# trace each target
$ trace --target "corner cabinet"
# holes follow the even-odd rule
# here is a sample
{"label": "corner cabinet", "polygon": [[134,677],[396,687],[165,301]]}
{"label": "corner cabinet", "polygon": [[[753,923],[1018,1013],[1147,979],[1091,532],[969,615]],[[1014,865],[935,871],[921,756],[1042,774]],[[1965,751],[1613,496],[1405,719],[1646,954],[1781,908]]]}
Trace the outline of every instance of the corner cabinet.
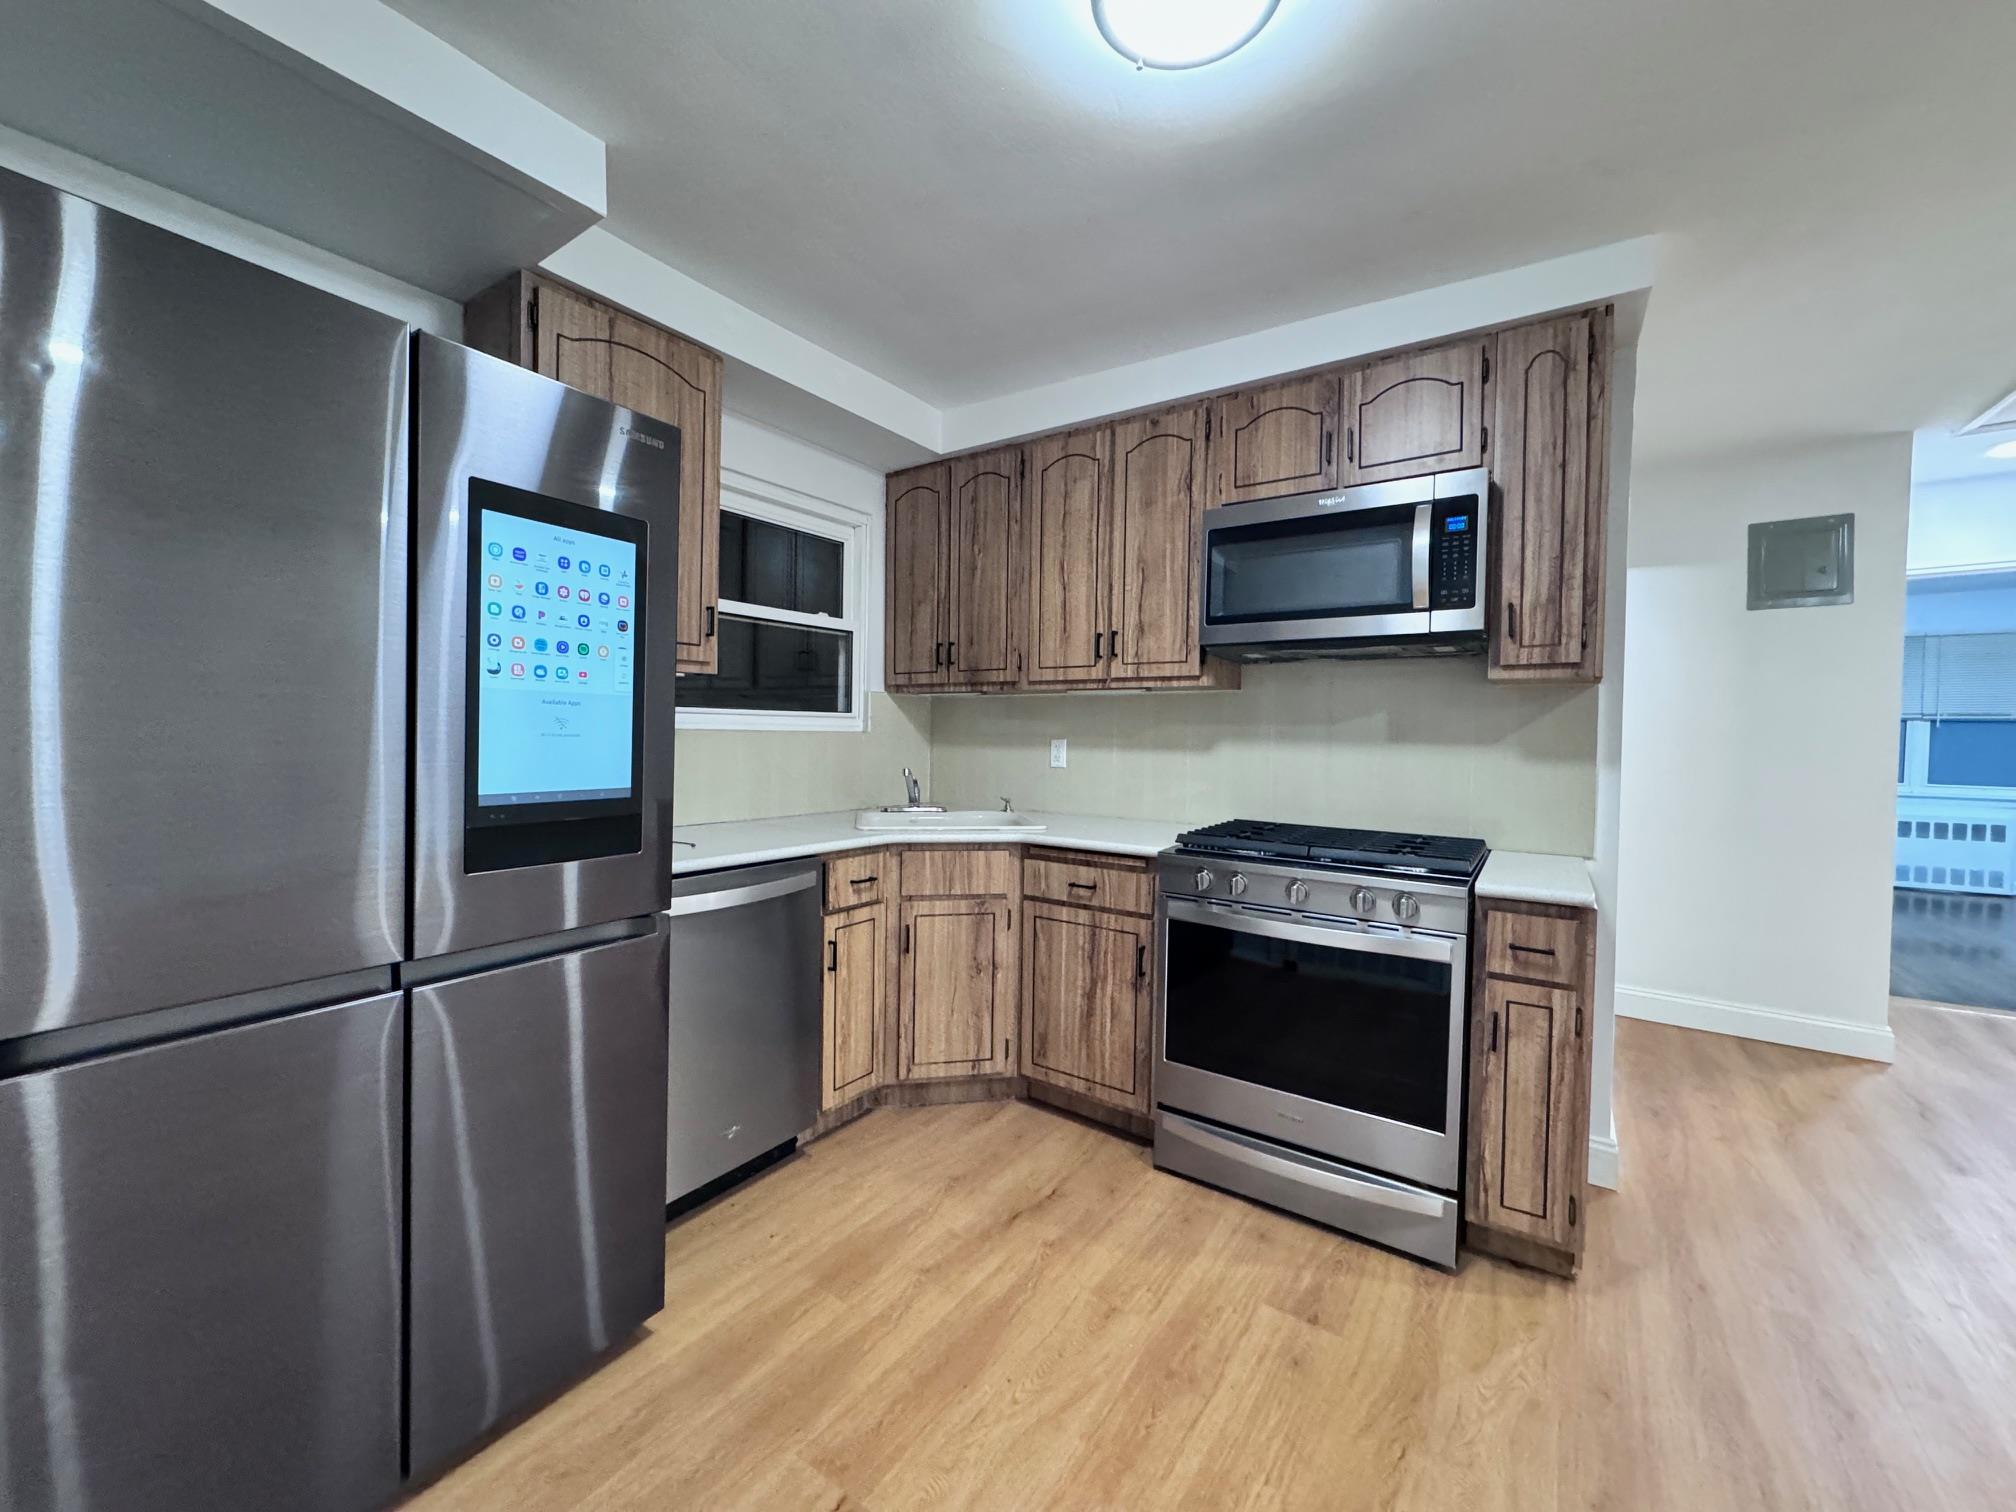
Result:
{"label": "corner cabinet", "polygon": [[1609,390],[1611,317],[1607,309],[1502,331],[1496,336],[1491,470],[1496,492],[1493,522],[1494,564],[1489,599],[1490,677],[1500,680],[1595,682],[1602,677],[1605,582],[1605,521],[1608,499]]}
{"label": "corner cabinet", "polygon": [[1594,977],[1595,917],[1589,910],[1491,900],[1480,903],[1480,954],[1474,977],[1471,1022],[1466,1241],[1468,1247],[1565,1275],[1574,1275],[1584,1248],[1590,1102],[1590,1017]]}
{"label": "corner cabinet", "polygon": [[681,444],[677,600],[677,672],[714,674],[718,665],[721,392],[723,359],[712,351],[544,276],[521,270],[475,298],[465,308],[465,341],[472,347],[532,369],[569,386],[680,428]]}
{"label": "corner cabinet", "polygon": [[1013,895],[1017,859],[1014,850],[932,848],[899,852],[900,892],[897,920],[897,1080],[906,1082],[1008,1075],[1014,1073],[1019,974]]}

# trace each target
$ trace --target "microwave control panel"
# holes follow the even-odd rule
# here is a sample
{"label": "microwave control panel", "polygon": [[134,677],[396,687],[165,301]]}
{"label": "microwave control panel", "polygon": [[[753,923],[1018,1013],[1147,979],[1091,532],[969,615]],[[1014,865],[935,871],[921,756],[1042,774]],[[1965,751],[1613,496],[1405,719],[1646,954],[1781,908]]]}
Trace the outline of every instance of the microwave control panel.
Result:
{"label": "microwave control panel", "polygon": [[1436,501],[1433,512],[1430,575],[1430,608],[1435,609],[1465,609],[1475,607],[1478,601],[1477,539],[1481,524],[1481,501],[1474,496]]}

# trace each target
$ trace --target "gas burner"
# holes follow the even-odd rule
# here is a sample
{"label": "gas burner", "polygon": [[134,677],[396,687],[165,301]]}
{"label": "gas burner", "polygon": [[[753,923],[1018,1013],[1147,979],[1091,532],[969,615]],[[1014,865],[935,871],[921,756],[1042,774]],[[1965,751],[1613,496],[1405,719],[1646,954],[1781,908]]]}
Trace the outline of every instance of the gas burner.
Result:
{"label": "gas burner", "polygon": [[1273,859],[1313,866],[1467,880],[1476,875],[1489,851],[1482,840],[1235,819],[1181,834],[1176,841],[1180,849],[1196,854]]}

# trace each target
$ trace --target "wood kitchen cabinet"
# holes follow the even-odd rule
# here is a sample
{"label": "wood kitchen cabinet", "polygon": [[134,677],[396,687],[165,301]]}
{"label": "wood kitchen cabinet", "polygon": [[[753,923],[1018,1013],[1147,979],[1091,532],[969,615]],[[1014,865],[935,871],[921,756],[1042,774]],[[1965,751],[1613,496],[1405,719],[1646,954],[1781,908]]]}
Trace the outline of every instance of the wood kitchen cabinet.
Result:
{"label": "wood kitchen cabinet", "polygon": [[721,390],[722,358],[708,349],[542,275],[519,271],[471,301],[465,310],[465,341],[478,349],[535,370],[565,384],[680,428],[681,468],[676,616],[678,672],[715,673],[718,663]]}
{"label": "wood kitchen cabinet", "polygon": [[1343,378],[1332,371],[1217,396],[1211,403],[1210,452],[1213,481],[1211,505],[1277,497],[1336,487],[1339,480],[1338,426]]}
{"label": "wood kitchen cabinet", "polygon": [[1480,466],[1486,455],[1484,398],[1489,340],[1472,340],[1457,345],[1398,355],[1353,371],[1347,376],[1343,484],[1358,485]]}
{"label": "wood kitchen cabinet", "polygon": [[887,482],[887,643],[885,684],[899,691],[962,691],[1013,684],[1019,679],[1023,653],[1022,451],[1014,447],[894,474]]}
{"label": "wood kitchen cabinet", "polygon": [[1105,427],[1040,438],[1028,448],[1028,650],[1025,677],[1030,684],[1102,682],[1106,677],[1105,634],[1110,624],[1107,525],[1112,474],[1112,429]]}
{"label": "wood kitchen cabinet", "polygon": [[1481,950],[1475,977],[1471,1024],[1466,1245],[1570,1276],[1579,1264],[1585,1238],[1590,1084],[1590,1014],[1594,977],[1595,918],[1586,910],[1493,900],[1481,906]]}
{"label": "wood kitchen cabinet", "polygon": [[1599,311],[1498,332],[1493,385],[1493,566],[1489,593],[1490,677],[1501,680],[1594,682],[1602,676],[1609,416],[1610,315]]}
{"label": "wood kitchen cabinet", "polygon": [[821,1112],[835,1109],[874,1089],[885,1079],[883,1038],[887,1012],[888,913],[879,903],[829,916],[825,922],[825,971],[822,1001]]}
{"label": "wood kitchen cabinet", "polygon": [[1206,408],[1194,404],[1117,422],[1108,427],[1040,439],[1029,447],[1026,684],[1090,687],[1237,687],[1237,664],[1205,661],[1198,642],[1199,565],[1197,555],[1206,465]]}
{"label": "wood kitchen cabinet", "polygon": [[899,1001],[899,1079],[906,1081],[1013,1073],[1017,965],[1010,903],[1001,897],[906,900],[900,908]]}
{"label": "wood kitchen cabinet", "polygon": [[886,485],[886,627],[885,684],[892,690],[934,690],[947,685],[946,642],[951,639],[951,589],[949,559],[949,466],[940,463],[889,476]]}
{"label": "wood kitchen cabinet", "polygon": [[1024,862],[1023,996],[1021,1070],[1030,1081],[1063,1090],[1125,1112],[1144,1116],[1148,1113],[1153,991],[1153,876],[1142,863],[1031,850]]}

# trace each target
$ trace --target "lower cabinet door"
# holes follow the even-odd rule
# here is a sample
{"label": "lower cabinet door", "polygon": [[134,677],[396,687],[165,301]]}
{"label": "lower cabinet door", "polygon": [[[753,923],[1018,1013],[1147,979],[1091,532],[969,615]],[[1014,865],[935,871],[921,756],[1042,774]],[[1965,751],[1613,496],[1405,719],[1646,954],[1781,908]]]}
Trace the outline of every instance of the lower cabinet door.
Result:
{"label": "lower cabinet door", "polygon": [[1007,1074],[1012,1072],[1017,970],[1007,900],[998,898],[954,899],[912,900],[901,905],[899,965],[900,1077],[911,1080]]}
{"label": "lower cabinet door", "polygon": [[1147,1111],[1146,1049],[1150,1023],[1149,962],[1152,928],[1148,920],[1034,902],[1026,904],[1022,1073],[1030,1078],[1073,1090],[1126,1110]]}
{"label": "lower cabinet door", "polygon": [[1564,1250],[1580,1250],[1581,1201],[1586,1179],[1586,1133],[1577,1086],[1588,1077],[1578,994],[1565,990],[1486,977],[1483,1000],[1474,1019],[1473,1106],[1475,1162],[1467,1215],[1472,1222]]}
{"label": "lower cabinet door", "polygon": [[662,921],[656,933],[450,980],[412,991],[409,1446],[414,1476],[442,1467],[494,1424],[558,1390],[662,1307],[667,1059],[667,940]]}
{"label": "lower cabinet door", "polygon": [[827,1111],[847,1103],[877,1085],[881,1078],[883,1025],[885,1017],[887,940],[884,908],[868,907],[829,917],[826,922],[823,1005],[821,1111]]}
{"label": "lower cabinet door", "polygon": [[292,1509],[354,1512],[389,1502],[399,1489],[400,1210],[403,1019],[399,994],[386,994],[0,1081],[0,1507],[71,1512],[117,1508]]}

